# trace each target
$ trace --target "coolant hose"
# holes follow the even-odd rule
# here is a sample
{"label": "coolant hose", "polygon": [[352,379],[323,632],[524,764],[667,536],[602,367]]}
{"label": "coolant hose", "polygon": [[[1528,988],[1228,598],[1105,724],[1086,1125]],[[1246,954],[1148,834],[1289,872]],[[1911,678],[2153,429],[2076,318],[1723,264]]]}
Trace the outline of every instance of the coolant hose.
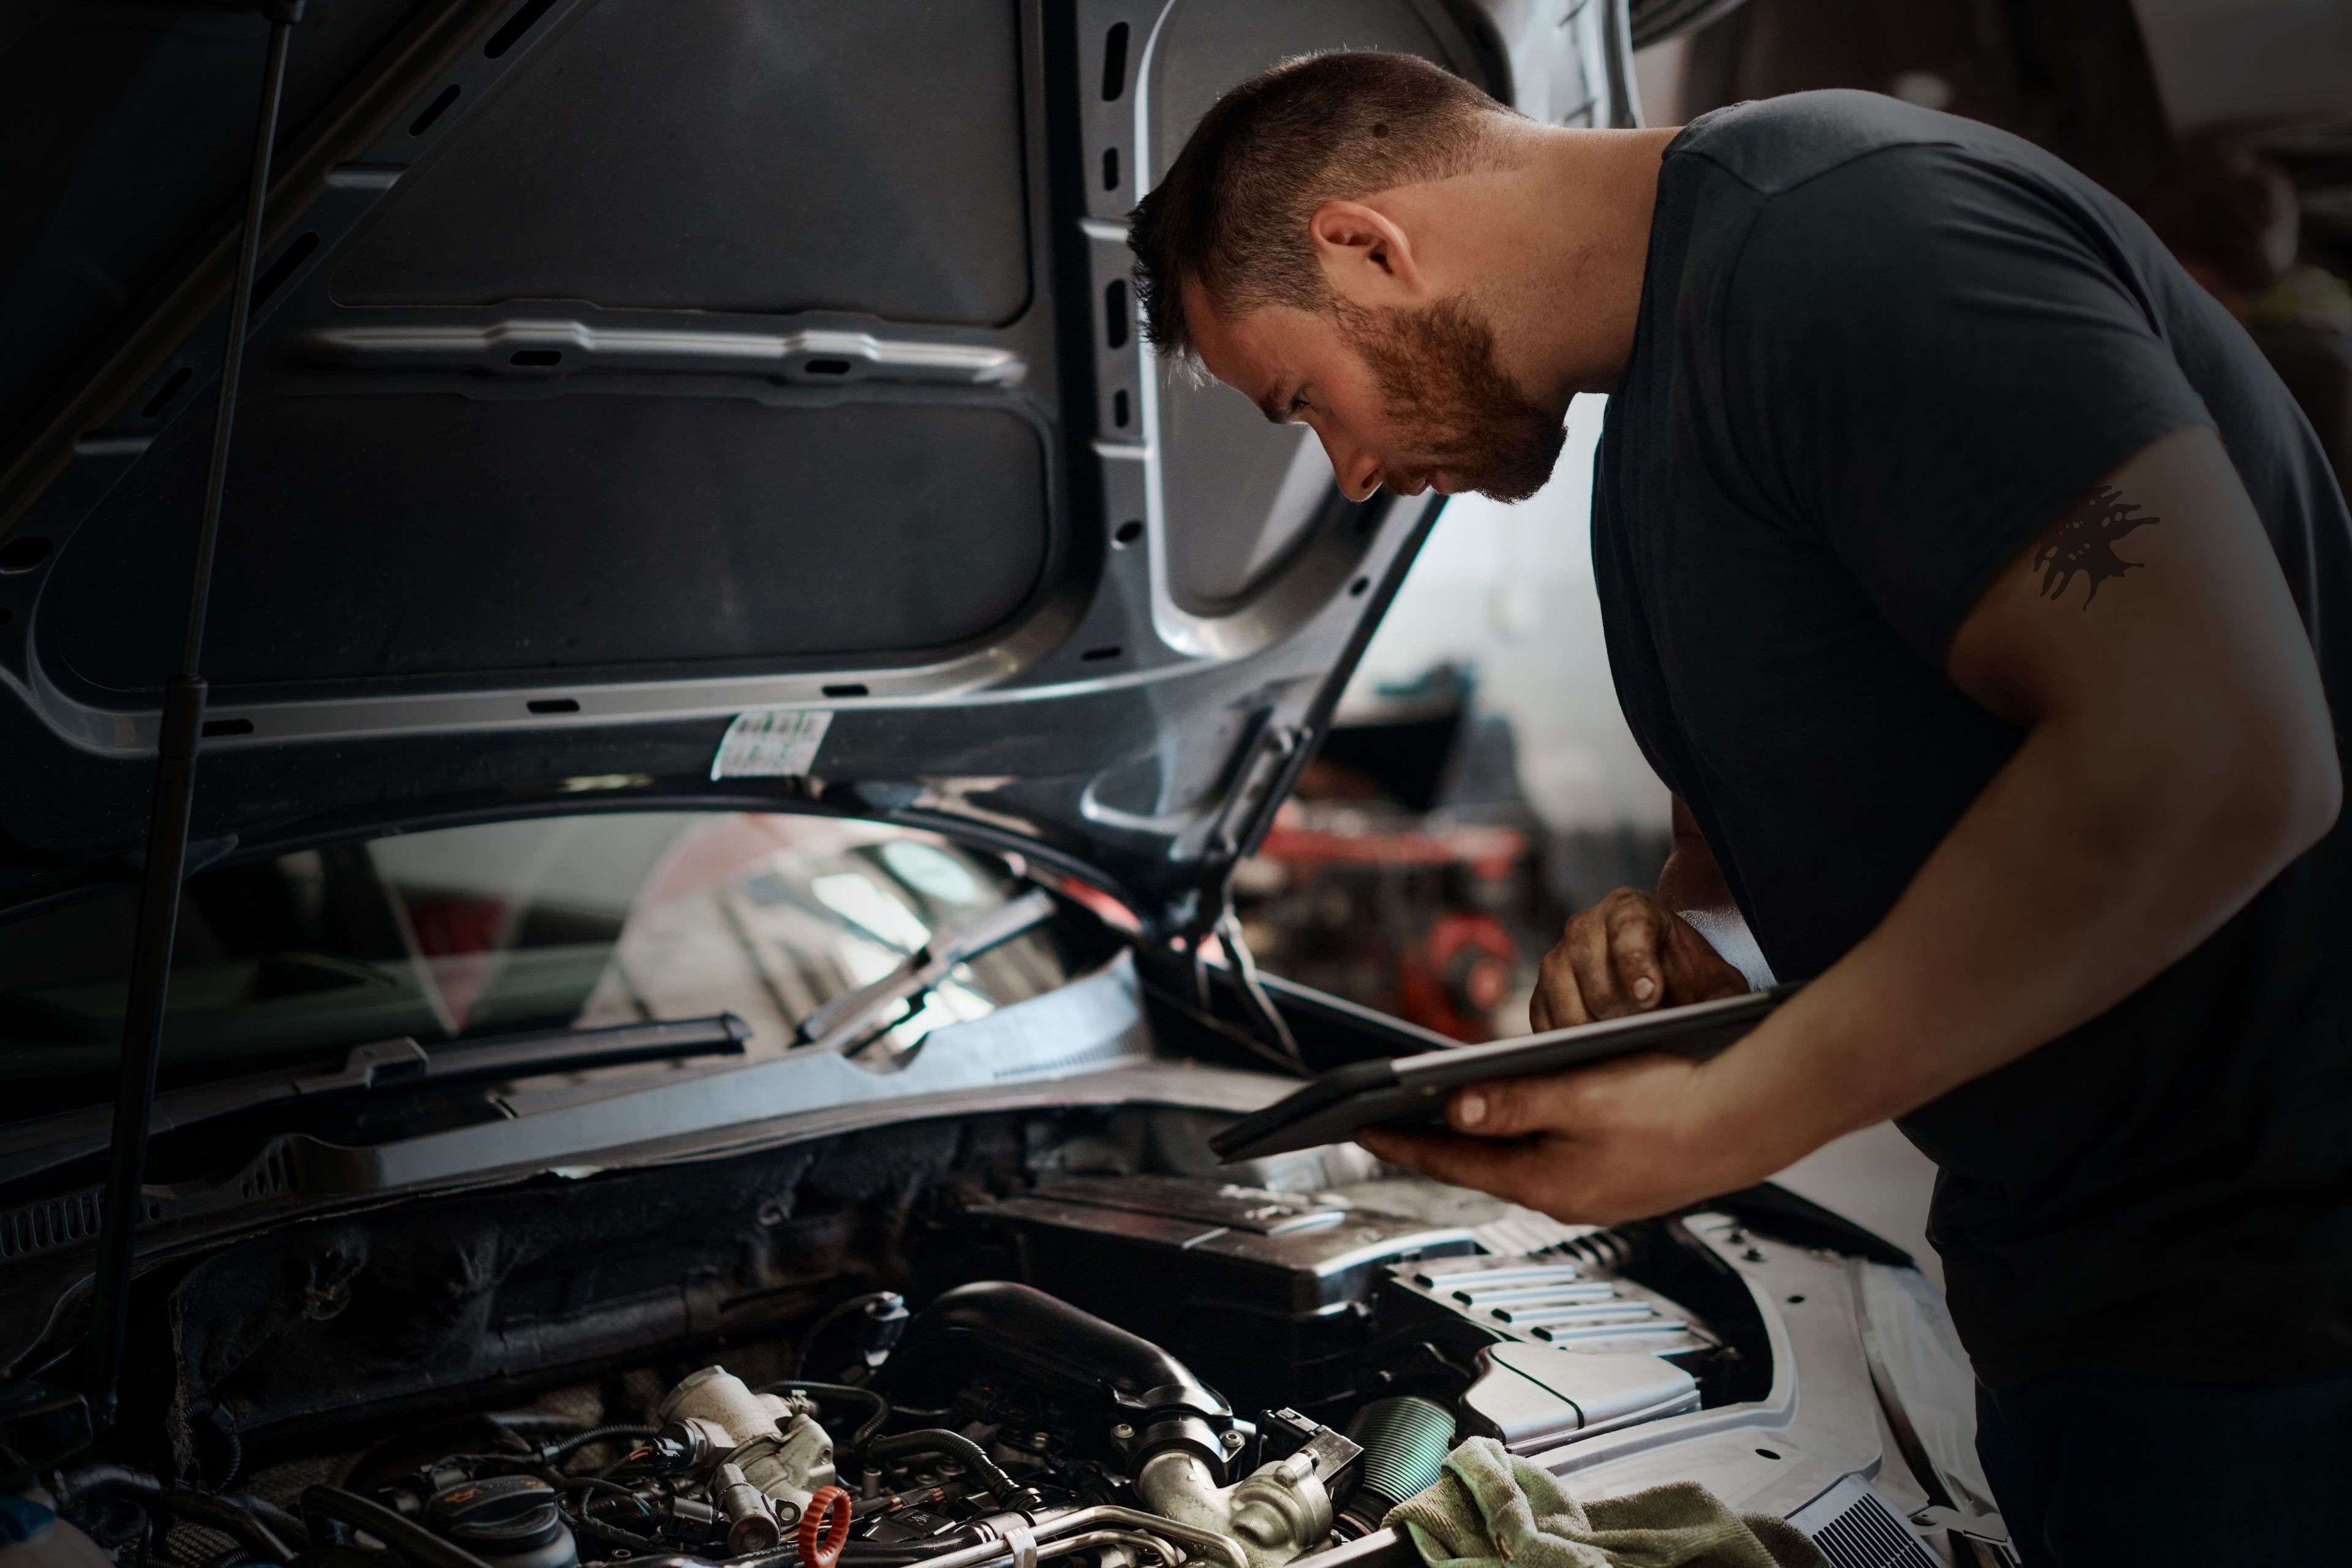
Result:
{"label": "coolant hose", "polygon": [[652,1426],[638,1424],[620,1424],[593,1427],[569,1436],[555,1445],[549,1451],[546,1462],[559,1471],[570,1458],[585,1447],[617,1438],[644,1439],[656,1436],[658,1429]]}
{"label": "coolant hose", "polygon": [[1429,1400],[1413,1396],[1399,1396],[1372,1402],[1360,1408],[1349,1425],[1346,1435],[1364,1449],[1356,1489],[1342,1514],[1369,1531],[1378,1529],[1387,1511],[1435,1482],[1454,1441],[1455,1422],[1452,1412]]}
{"label": "coolant hose", "polygon": [[277,1504],[248,1492],[222,1493],[224,1500],[246,1510],[260,1523],[299,1549],[307,1549],[311,1543],[308,1528],[299,1517]]}
{"label": "coolant hose", "polygon": [[364,1531],[421,1568],[490,1568],[482,1559],[460,1546],[436,1534],[393,1510],[340,1488],[316,1484],[305,1489],[300,1498],[302,1514],[310,1521],[313,1538],[322,1543],[331,1537],[319,1521],[332,1521]]}
{"label": "coolant hose", "polygon": [[791,1378],[765,1384],[757,1391],[762,1394],[805,1393],[822,1401],[829,1399],[853,1399],[867,1405],[869,1414],[841,1447],[853,1453],[860,1452],[893,1414],[890,1402],[875,1390],[861,1385],[838,1384],[798,1378]]}

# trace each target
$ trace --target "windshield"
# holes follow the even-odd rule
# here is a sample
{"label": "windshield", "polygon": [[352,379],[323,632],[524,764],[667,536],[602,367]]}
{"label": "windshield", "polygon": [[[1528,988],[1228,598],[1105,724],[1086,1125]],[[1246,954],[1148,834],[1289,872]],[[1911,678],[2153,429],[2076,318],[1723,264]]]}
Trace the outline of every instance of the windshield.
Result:
{"label": "windshield", "polygon": [[[823,1005],[881,977],[926,944],[948,938],[1029,888],[1019,866],[927,836],[857,823],[788,816],[644,813],[582,815],[399,835],[205,871],[190,879],[184,898],[163,1045],[165,1085],[327,1056],[355,1043],[408,1037],[426,1045],[467,1036],[738,1014],[752,1026],[751,1050],[766,1055],[793,1044],[796,1025]],[[137,909],[137,890],[121,889],[0,924],[0,1077],[23,1095],[16,1115],[110,1095]],[[1049,930],[1041,927],[958,966],[877,1048],[905,1048],[935,1026],[1055,987],[1068,973]]]}

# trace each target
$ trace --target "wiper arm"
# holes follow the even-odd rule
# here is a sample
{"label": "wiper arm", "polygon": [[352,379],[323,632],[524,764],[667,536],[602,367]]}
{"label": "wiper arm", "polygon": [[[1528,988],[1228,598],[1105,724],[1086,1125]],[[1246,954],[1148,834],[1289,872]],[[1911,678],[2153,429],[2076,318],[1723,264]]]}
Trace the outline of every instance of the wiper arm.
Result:
{"label": "wiper arm", "polygon": [[[388,1087],[562,1070],[704,1055],[742,1053],[752,1031],[744,1020],[730,1013],[702,1018],[585,1029],[552,1029],[463,1038],[427,1049],[405,1037],[352,1046],[339,1068],[316,1072],[268,1073],[160,1094],[152,1101],[152,1132],[158,1134],[261,1107]],[[114,1116],[110,1106],[49,1115],[0,1129],[0,1184],[107,1151]]]}
{"label": "wiper arm", "polygon": [[796,1032],[802,1044],[843,1051],[897,1022],[899,1012],[933,988],[958,965],[995,948],[1050,919],[1057,908],[1052,896],[1041,888],[985,914],[935,949],[927,943],[876,981],[819,1007],[802,1021]]}

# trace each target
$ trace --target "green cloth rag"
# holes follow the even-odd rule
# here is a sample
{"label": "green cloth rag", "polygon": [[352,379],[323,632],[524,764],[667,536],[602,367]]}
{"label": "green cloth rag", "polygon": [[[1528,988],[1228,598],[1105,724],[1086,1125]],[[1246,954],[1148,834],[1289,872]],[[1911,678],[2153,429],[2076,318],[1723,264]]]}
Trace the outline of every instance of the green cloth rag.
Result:
{"label": "green cloth rag", "polygon": [[1827,1559],[1805,1534],[1779,1517],[1737,1514],[1696,1482],[1677,1482],[1584,1505],[1568,1495],[1550,1474],[1509,1454],[1493,1438],[1477,1437],[1463,1442],[1446,1458],[1438,1481],[1391,1510],[1382,1522],[1404,1528],[1430,1568],[1828,1568]]}

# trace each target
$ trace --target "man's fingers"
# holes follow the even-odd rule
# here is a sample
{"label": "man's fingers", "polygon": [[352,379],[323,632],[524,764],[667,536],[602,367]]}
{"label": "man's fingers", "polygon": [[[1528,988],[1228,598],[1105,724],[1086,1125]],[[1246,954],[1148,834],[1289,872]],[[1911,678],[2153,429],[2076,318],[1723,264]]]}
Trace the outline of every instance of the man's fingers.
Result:
{"label": "man's fingers", "polygon": [[1654,1010],[1667,999],[1667,976],[1660,950],[1666,920],[1671,917],[1653,900],[1628,896],[1605,905],[1612,976],[1627,1012]]}
{"label": "man's fingers", "polygon": [[1622,888],[1569,921],[1559,942],[1544,957],[1530,1007],[1530,1024],[1538,1032],[1644,1012],[1662,1006],[1738,994],[1747,988],[1743,977],[1651,895]]}
{"label": "man's fingers", "polygon": [[1381,1129],[1365,1129],[1359,1136],[1359,1142],[1381,1159],[1411,1167],[1442,1183],[1475,1189],[1514,1202],[1521,1202],[1544,1152],[1536,1145],[1524,1142],[1495,1142],[1478,1139],[1432,1137]]}
{"label": "man's fingers", "polygon": [[1535,1131],[1566,1130],[1575,1120],[1574,1090],[1568,1080],[1558,1076],[1527,1079],[1504,1079],[1466,1087],[1453,1093],[1447,1107],[1448,1122],[1456,1131],[1486,1139],[1514,1139]]}
{"label": "man's fingers", "polygon": [[1612,1018],[1652,1009],[1664,998],[1666,986],[1657,951],[1664,912],[1654,898],[1629,889],[1620,889],[1570,923],[1568,943],[1583,1002],[1593,1018]]}
{"label": "man's fingers", "polygon": [[1582,1005],[1591,1019],[1614,1017],[1624,1010],[1609,951],[1610,938],[1607,921],[1607,903],[1578,915],[1570,924],[1563,944]]}
{"label": "man's fingers", "polygon": [[1546,954],[1539,970],[1536,997],[1543,1004],[1542,1020],[1537,1021],[1532,1003],[1530,1018],[1538,1031],[1571,1026],[1592,1021],[1580,991],[1569,945],[1576,924],[1571,921],[1561,940]]}

